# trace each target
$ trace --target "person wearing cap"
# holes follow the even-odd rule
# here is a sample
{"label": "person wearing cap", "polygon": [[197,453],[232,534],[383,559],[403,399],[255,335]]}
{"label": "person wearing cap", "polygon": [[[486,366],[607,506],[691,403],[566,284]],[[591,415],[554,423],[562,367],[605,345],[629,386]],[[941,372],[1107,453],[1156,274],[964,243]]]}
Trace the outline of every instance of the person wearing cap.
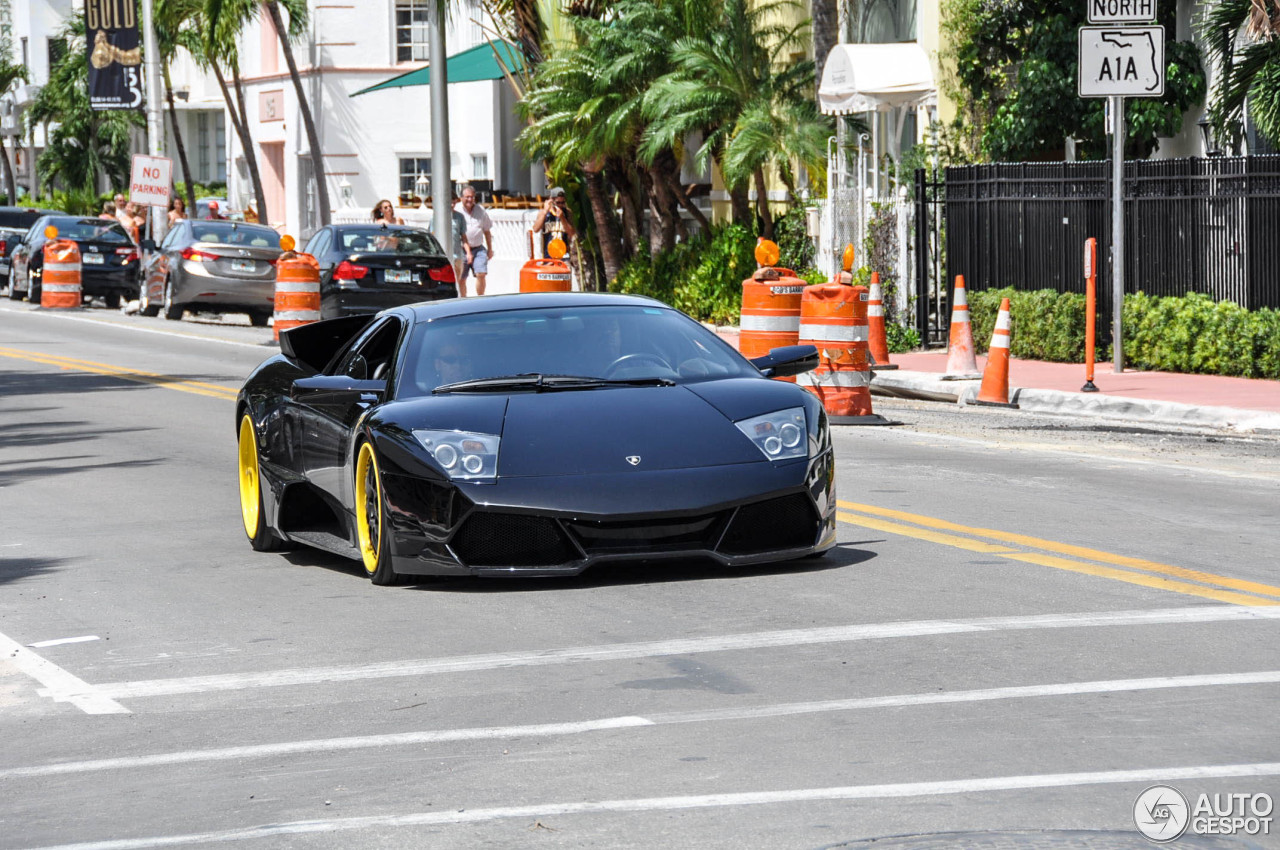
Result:
{"label": "person wearing cap", "polygon": [[219,204],[215,201],[210,201],[208,204],[208,211],[207,218],[210,220],[223,220],[224,218],[220,213]]}
{"label": "person wearing cap", "polygon": [[553,240],[558,237],[568,246],[569,242],[577,234],[571,219],[571,213],[568,208],[565,190],[560,187],[552,187],[548,199],[540,210],[533,224],[532,231],[541,233],[543,257],[549,257],[548,247]]}

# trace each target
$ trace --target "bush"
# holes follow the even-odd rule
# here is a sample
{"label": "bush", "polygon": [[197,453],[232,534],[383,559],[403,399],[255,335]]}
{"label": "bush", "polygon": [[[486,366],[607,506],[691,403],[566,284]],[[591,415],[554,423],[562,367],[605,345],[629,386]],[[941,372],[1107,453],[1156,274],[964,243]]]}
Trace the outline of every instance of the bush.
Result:
{"label": "bush", "polygon": [[1022,292],[1007,288],[968,293],[971,318],[971,326],[975,348],[979,351],[987,351],[1002,298],[1009,297],[1013,330],[1010,353],[1015,357],[1055,362],[1084,362],[1085,296],[1075,293],[1062,293],[1046,289],[1029,292]]}
{"label": "bush", "polygon": [[743,226],[731,224],[713,229],[709,237],[703,236],[678,245],[655,258],[641,254],[625,264],[610,286],[610,291],[654,297],[680,309],[696,319],[717,324],[736,324],[739,318],[742,284],[756,269],[754,257],[755,236]]}
{"label": "bush", "polygon": [[1269,309],[1249,311],[1230,301],[1214,302],[1204,294],[1190,293],[1182,297],[1154,297],[1140,293],[1126,296],[1122,318],[1125,330],[1124,355],[1137,368],[1261,378],[1280,378],[1280,311]]}
{"label": "bush", "polygon": [[775,219],[775,240],[779,247],[780,255],[779,266],[797,271],[812,267],[816,252],[813,242],[807,233],[807,212],[803,207],[793,206],[786,212]]}

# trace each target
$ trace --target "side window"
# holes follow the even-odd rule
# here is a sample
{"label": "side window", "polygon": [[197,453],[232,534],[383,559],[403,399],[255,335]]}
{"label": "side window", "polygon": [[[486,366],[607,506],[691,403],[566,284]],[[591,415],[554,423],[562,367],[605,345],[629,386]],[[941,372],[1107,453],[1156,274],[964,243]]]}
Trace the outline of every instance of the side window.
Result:
{"label": "side window", "polygon": [[171,229],[166,235],[160,246],[162,250],[170,248],[178,242],[181,234],[185,231],[185,227],[179,224]]}
{"label": "side window", "polygon": [[357,339],[339,362],[336,372],[358,380],[388,380],[401,334],[402,324],[400,318],[390,317],[375,324]]}
{"label": "side window", "polygon": [[329,231],[322,229],[313,236],[304,248],[304,252],[312,255],[318,257],[325,253]]}

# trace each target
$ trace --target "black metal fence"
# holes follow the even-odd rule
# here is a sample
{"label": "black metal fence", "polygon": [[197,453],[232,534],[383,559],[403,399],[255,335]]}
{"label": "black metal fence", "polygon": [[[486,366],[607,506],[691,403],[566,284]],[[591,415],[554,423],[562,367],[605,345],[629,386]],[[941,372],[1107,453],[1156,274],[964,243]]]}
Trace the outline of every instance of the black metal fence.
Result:
{"label": "black metal fence", "polygon": [[[917,227],[936,238],[920,240],[918,246],[934,252],[933,257],[917,258],[917,293],[937,292],[937,278],[947,282],[941,291],[948,293],[956,275],[962,275],[971,291],[1005,287],[1083,292],[1083,243],[1089,236],[1099,240],[1099,312],[1110,315],[1110,180],[1107,162],[997,164],[947,168],[942,182],[921,171],[916,176]],[[1251,309],[1280,307],[1280,156],[1135,161],[1125,164],[1126,260],[1125,291],[1170,296],[1198,292]],[[935,335],[942,311],[919,311],[921,334]],[[931,263],[939,268],[931,282],[925,276]],[[935,256],[945,244],[945,257]]]}

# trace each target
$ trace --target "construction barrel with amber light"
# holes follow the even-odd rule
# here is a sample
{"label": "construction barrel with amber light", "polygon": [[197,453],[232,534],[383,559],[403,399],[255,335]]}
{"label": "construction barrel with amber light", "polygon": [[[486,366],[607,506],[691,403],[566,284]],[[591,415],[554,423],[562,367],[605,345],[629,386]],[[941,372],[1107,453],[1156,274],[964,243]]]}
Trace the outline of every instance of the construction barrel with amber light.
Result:
{"label": "construction barrel with amber light", "polygon": [[[744,280],[739,323],[739,351],[745,357],[752,359],[767,355],[772,349],[797,344],[799,336],[801,300],[805,284],[792,270],[776,266],[779,257],[777,245],[762,238],[756,248],[756,258],[760,266],[751,278]],[[796,378],[788,376],[773,379],[794,383]]]}
{"label": "construction barrel with amber light", "polygon": [[274,302],[273,337],[278,340],[282,331],[321,320],[321,305],[319,264],[314,256],[293,251],[296,242],[290,235],[281,236],[280,246],[284,251],[277,261],[277,272]]}
{"label": "construction barrel with amber light", "polygon": [[557,236],[551,240],[547,247],[549,258],[536,258],[528,260],[522,267],[519,277],[519,291],[523,293],[528,292],[567,292],[572,290],[572,273],[568,264],[562,259],[567,252],[567,244]]}
{"label": "construction barrel with amber light", "polygon": [[61,309],[78,308],[82,306],[82,275],[81,257],[78,244],[71,240],[57,238],[58,234],[57,228],[51,225],[44,232],[48,240],[43,247],[42,268],[42,282],[40,307],[47,309]]}
{"label": "construction barrel with amber light", "polygon": [[815,394],[821,401],[832,424],[889,424],[884,418],[874,414],[871,403],[867,311],[869,294],[867,287],[828,283],[807,286],[802,296],[799,344],[815,346],[819,350],[820,364],[817,369],[798,376],[797,383]]}

